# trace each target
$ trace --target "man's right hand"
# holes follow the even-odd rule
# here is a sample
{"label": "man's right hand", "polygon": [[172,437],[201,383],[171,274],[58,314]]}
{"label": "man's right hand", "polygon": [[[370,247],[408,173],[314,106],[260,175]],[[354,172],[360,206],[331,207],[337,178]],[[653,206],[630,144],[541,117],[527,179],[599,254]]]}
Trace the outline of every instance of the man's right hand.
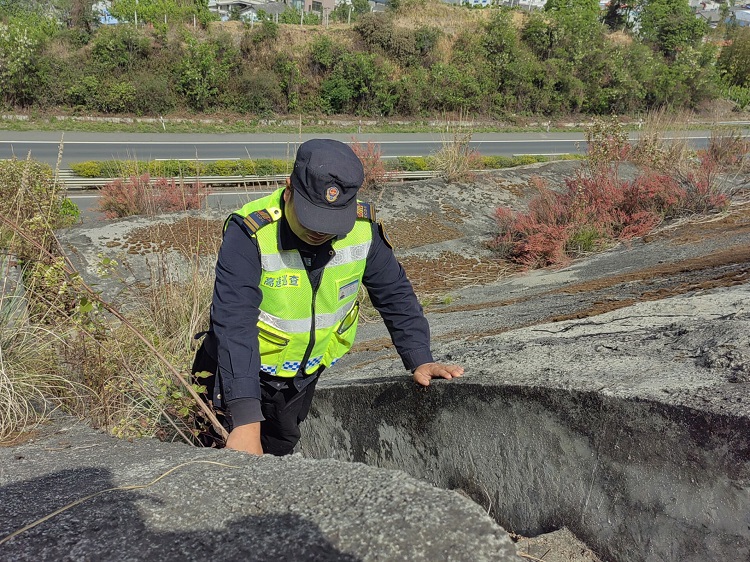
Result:
{"label": "man's right hand", "polygon": [[229,433],[225,447],[227,448],[241,451],[258,456],[263,455],[263,451],[260,436],[260,422],[256,422],[236,427]]}

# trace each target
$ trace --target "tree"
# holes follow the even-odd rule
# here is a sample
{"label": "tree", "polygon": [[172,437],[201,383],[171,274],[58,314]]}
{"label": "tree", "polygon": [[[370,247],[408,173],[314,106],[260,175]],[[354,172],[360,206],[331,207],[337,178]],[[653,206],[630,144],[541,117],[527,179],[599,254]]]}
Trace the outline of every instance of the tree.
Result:
{"label": "tree", "polygon": [[97,20],[93,10],[94,0],[71,0],[70,3],[69,15],[67,19],[69,27],[89,33],[96,27]]}
{"label": "tree", "polygon": [[12,104],[23,103],[28,84],[28,78],[32,74],[34,59],[39,43],[29,32],[26,27],[16,24],[6,25],[0,22],[0,90],[4,99]]}
{"label": "tree", "polygon": [[599,15],[599,7],[598,0],[547,0],[543,10],[552,14],[561,15],[565,17],[585,20],[589,22],[594,22],[598,21]]}
{"label": "tree", "polygon": [[687,0],[644,0],[640,16],[640,34],[643,39],[670,59],[674,60],[679,51],[687,47],[697,47],[707,31],[707,23],[703,20],[696,17],[689,5]]}
{"label": "tree", "polygon": [[556,25],[557,49],[560,57],[572,61],[579,65],[583,58],[591,49],[601,45],[603,35],[599,17],[600,10],[598,0],[548,0],[545,6],[545,12],[550,15]]}
{"label": "tree", "polygon": [[603,18],[603,22],[607,27],[613,31],[626,30],[632,29],[631,13],[635,6],[635,2],[627,0],[610,0]]}
{"label": "tree", "polygon": [[388,99],[387,82],[386,72],[378,63],[375,56],[367,53],[344,53],[335,65],[331,74],[321,85],[320,98],[325,111],[331,113],[379,114],[387,113],[392,100]]}
{"label": "tree", "polygon": [[750,87],[750,28],[745,27],[736,29],[731,36],[731,43],[724,46],[718,59],[718,67],[724,81],[731,86],[737,86]]}
{"label": "tree", "polygon": [[351,0],[351,4],[344,2],[339,2],[331,13],[331,18],[335,21],[343,22],[356,21],[361,15],[369,13],[371,11],[368,0]]}
{"label": "tree", "polygon": [[218,47],[215,43],[207,42],[200,42],[191,37],[188,41],[188,51],[177,68],[179,88],[192,108],[202,111],[211,106],[217,97],[222,85],[226,83],[229,73],[229,63],[218,56]]}
{"label": "tree", "polygon": [[538,12],[534,12],[529,15],[524,24],[521,30],[521,37],[523,41],[540,60],[546,60],[552,55],[552,51],[558,40],[557,35],[558,31],[549,18]]}

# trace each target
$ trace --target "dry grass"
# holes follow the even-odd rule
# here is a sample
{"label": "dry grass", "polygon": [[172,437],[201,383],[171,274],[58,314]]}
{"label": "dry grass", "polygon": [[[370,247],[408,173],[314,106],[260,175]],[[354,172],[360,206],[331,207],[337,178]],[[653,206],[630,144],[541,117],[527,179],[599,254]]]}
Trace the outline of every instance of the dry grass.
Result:
{"label": "dry grass", "polygon": [[[119,398],[118,407],[108,413],[107,424],[116,435],[124,436],[145,435],[163,437],[175,434],[165,425],[165,421],[179,427],[185,434],[189,434],[193,426],[194,405],[191,398],[173,377],[167,367],[150,353],[150,349],[135,338],[130,330],[121,327],[112,331],[110,342],[112,351],[123,366],[121,375],[104,388],[114,401]],[[148,299],[143,308],[130,315],[135,327],[153,342],[172,365],[181,365],[185,369],[191,365],[195,349],[193,335],[208,325],[208,310],[211,299],[212,280],[200,275],[194,282],[179,284],[167,283],[159,284],[149,291]]]}
{"label": "dry grass", "polygon": [[395,20],[397,26],[409,28],[417,28],[423,26],[437,27],[447,34],[455,34],[462,31],[469,31],[478,27],[488,20],[492,12],[488,10],[468,10],[463,7],[444,3],[438,0],[407,0],[397,14]]}
{"label": "dry grass", "polygon": [[26,313],[26,300],[14,290],[0,293],[0,445],[13,441],[19,433],[28,431],[47,418],[51,412],[63,405],[74,410],[82,404],[87,389],[60,374],[54,351],[64,338],[54,333],[50,328],[30,322]]}
{"label": "dry grass", "polygon": [[[185,263],[186,247],[180,247],[181,257],[176,259],[165,249],[156,253],[159,261],[152,268],[150,285],[135,288],[123,306],[128,324],[108,320],[104,337],[98,339],[95,355],[106,356],[107,362],[94,361],[94,369],[88,369],[88,382],[96,389],[99,408],[90,414],[98,424],[106,427],[114,434],[121,437],[152,436],[167,438],[189,436],[194,426],[195,403],[172,373],[173,365],[184,373],[192,363],[196,342],[192,336],[207,327],[213,286],[213,274],[198,254],[201,244],[199,235],[185,236],[182,228],[175,231],[161,225],[166,231],[156,236],[161,240],[173,240],[193,247],[193,253]],[[158,349],[165,362],[153,353],[152,346]]]}
{"label": "dry grass", "polygon": [[609,42],[620,45],[628,45],[632,44],[634,40],[632,35],[628,34],[623,31],[617,31],[607,34],[606,38]]}
{"label": "dry grass", "polygon": [[[105,301],[81,280],[69,262],[38,246],[39,257],[27,264],[33,283],[27,283],[24,302],[38,308],[49,307],[51,313],[34,317],[14,312],[7,306],[0,308],[5,314],[0,318],[2,385],[1,407],[5,413],[0,434],[5,438],[25,429],[44,418],[54,405],[62,404],[72,412],[123,437],[156,436],[167,439],[180,438],[190,443],[196,412],[200,410],[220,428],[213,415],[202,402],[185,372],[192,361],[194,333],[208,324],[208,310],[211,298],[212,278],[198,267],[200,259],[196,256],[192,273],[181,284],[170,277],[172,270],[165,265],[151,286],[135,300],[139,306],[131,306],[125,314]],[[4,217],[2,224],[33,245],[34,240]],[[60,302],[50,299],[50,294],[60,296]]]}
{"label": "dry grass", "polygon": [[453,182],[469,180],[474,177],[472,171],[477,168],[481,158],[478,152],[471,148],[470,144],[473,133],[470,127],[465,128],[449,123],[446,127],[446,132],[442,136],[442,146],[436,153],[432,155],[433,167],[446,181]]}
{"label": "dry grass", "polygon": [[688,141],[688,125],[691,116],[688,112],[676,113],[668,113],[666,109],[651,111],[646,117],[637,137],[637,144],[631,157],[636,164],[664,173],[676,171],[683,172],[690,167],[690,161],[696,153],[690,147]]}

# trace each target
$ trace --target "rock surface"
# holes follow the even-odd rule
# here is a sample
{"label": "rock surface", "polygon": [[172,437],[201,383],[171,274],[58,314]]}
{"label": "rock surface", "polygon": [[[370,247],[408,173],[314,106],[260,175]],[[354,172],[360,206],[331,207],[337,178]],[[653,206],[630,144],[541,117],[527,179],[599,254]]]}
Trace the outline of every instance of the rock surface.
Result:
{"label": "rock surface", "polygon": [[[671,224],[650,236],[559,269],[520,274],[476,287],[441,286],[450,298],[427,307],[438,359],[464,364],[468,372],[460,381],[438,382],[425,392],[411,386],[381,324],[367,323],[358,334],[358,347],[321,381],[302,446],[307,455],[361,461],[384,467],[400,467],[441,487],[464,489],[512,533],[535,536],[565,526],[607,560],[693,560],[746,559],[750,555],[750,278],[750,207],[740,201],[728,213]],[[466,252],[461,240],[450,240],[407,250],[408,256],[426,264],[445,251],[459,265]],[[388,202],[401,209],[398,193]]]}
{"label": "rock surface", "polygon": [[34,525],[0,544],[0,560],[118,560],[223,560],[282,561],[433,560],[480,561],[515,560],[515,547],[509,537],[479,506],[458,494],[436,488],[402,473],[332,460],[311,460],[298,455],[284,458],[250,456],[236,452],[194,448],[148,440],[127,443],[64,420],[54,425],[58,430],[19,447],[0,449],[0,542],[27,526]]}

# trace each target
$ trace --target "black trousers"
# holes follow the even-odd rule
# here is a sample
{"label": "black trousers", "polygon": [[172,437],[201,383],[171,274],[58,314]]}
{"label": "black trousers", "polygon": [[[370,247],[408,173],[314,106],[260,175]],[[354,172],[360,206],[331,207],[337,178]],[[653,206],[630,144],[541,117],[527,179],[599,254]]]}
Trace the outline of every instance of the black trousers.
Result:
{"label": "black trousers", "polygon": [[[317,376],[298,392],[293,380],[273,379],[275,385],[266,375],[261,375],[261,410],[265,419],[261,424],[261,442],[264,452],[278,456],[288,455],[292,453],[301,436],[299,425],[303,422],[309,413],[317,381]],[[203,371],[216,373],[217,367],[216,360],[205,350],[205,345],[201,345],[197,351],[192,368],[192,374]],[[223,441],[210,426],[201,429],[197,439],[206,447],[223,447]],[[209,404],[213,395],[216,375],[206,378],[193,380],[199,384],[206,386],[206,392],[202,397]],[[214,408],[217,418],[229,432],[232,427],[231,418],[226,413]]]}
{"label": "black trousers", "polygon": [[261,441],[264,453],[268,453],[279,456],[287,455],[292,453],[301,436],[299,425],[303,422],[309,413],[318,377],[298,392],[292,380],[285,381],[284,386],[279,390],[261,378],[261,391],[262,395],[261,408],[266,421],[261,421]]}

